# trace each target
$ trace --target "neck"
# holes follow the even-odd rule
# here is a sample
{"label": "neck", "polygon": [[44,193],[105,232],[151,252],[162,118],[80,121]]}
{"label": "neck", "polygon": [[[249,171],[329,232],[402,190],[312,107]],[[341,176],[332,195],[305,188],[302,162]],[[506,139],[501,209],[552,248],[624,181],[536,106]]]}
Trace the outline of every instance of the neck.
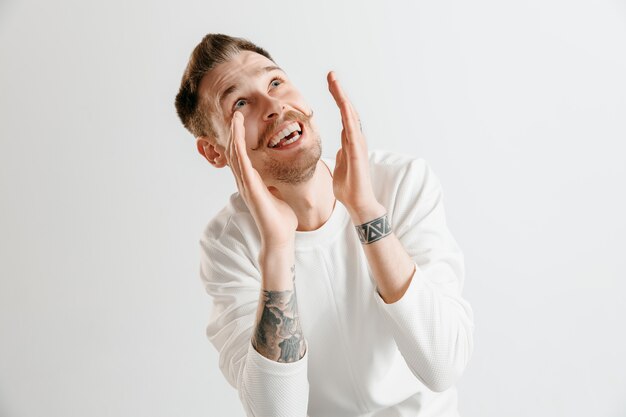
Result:
{"label": "neck", "polygon": [[297,231],[311,231],[320,228],[328,219],[332,213],[335,203],[333,188],[332,175],[326,165],[320,159],[317,163],[314,175],[308,181],[296,185],[286,184],[275,184],[274,187],[280,192],[279,198],[287,203],[292,209],[296,215],[298,220]]}

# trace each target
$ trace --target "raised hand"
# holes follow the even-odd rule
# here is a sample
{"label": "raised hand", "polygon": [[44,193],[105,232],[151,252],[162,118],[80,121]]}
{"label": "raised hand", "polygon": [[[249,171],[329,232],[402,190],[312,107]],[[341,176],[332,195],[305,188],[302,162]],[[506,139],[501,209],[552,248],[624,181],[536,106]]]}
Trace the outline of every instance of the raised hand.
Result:
{"label": "raised hand", "polygon": [[375,198],[369,173],[369,161],[366,141],[361,128],[358,115],[341,87],[333,71],[330,71],[327,76],[329,90],[340,110],[343,128],[341,134],[341,147],[337,153],[333,179],[333,189],[336,198],[344,204],[350,213],[353,220],[359,220],[366,219],[384,210]]}
{"label": "raised hand", "polygon": [[260,232],[263,246],[267,249],[280,248],[286,248],[293,244],[298,223],[296,215],[288,204],[276,197],[273,193],[277,192],[276,188],[266,186],[257,170],[253,167],[246,151],[245,138],[244,117],[241,112],[235,112],[231,124],[231,132],[227,147],[227,159],[236,181],[240,193],[252,215]]}

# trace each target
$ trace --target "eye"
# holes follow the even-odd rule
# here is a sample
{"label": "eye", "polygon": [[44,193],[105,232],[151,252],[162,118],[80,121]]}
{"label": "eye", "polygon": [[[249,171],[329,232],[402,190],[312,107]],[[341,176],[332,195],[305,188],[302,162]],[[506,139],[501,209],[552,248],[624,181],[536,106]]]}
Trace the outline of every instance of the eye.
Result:
{"label": "eye", "polygon": [[233,108],[236,110],[240,108],[246,103],[246,100],[244,99],[238,99],[234,104]]}
{"label": "eye", "polygon": [[276,77],[271,81],[270,85],[274,85],[272,86],[277,87],[285,81],[278,77]]}

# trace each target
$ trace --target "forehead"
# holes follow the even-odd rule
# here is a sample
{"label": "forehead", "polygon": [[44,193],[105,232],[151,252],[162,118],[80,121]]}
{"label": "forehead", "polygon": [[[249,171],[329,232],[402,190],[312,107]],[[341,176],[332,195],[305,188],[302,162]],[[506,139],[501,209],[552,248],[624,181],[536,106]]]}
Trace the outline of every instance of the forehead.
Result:
{"label": "forehead", "polygon": [[264,56],[251,51],[241,51],[231,59],[217,65],[203,77],[199,87],[200,94],[214,103],[224,91],[234,86],[238,86],[243,82],[249,79],[253,79],[262,74],[261,70],[269,66],[275,66],[273,62]]}

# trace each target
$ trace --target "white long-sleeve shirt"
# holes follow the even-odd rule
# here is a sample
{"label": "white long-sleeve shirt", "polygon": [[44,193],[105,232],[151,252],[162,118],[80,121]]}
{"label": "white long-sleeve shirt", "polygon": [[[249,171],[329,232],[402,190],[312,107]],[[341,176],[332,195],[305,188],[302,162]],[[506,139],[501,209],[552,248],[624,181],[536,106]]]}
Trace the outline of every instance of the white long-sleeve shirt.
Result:
{"label": "white long-sleeve shirt", "polygon": [[[345,207],[338,200],[328,221],[316,231],[295,233],[295,284],[300,320],[307,347],[303,359],[290,363],[278,363],[259,354],[251,345],[261,285],[261,277],[258,259],[261,243],[255,222],[238,192],[232,195],[228,205],[211,220],[200,239],[201,251],[200,276],[214,303],[207,330],[207,337],[219,352],[219,366],[229,383],[236,388],[246,413],[257,417],[294,416],[326,417],[373,416],[404,416],[437,417],[458,416],[456,384],[471,356],[473,348],[473,314],[470,304],[462,298],[464,264],[462,252],[446,225],[441,184],[425,160],[388,152],[374,151],[369,153],[371,178],[377,199],[386,208],[394,232],[417,266],[407,292],[396,303],[386,304],[379,295],[360,241]],[[335,160],[321,158],[332,174]]]}

